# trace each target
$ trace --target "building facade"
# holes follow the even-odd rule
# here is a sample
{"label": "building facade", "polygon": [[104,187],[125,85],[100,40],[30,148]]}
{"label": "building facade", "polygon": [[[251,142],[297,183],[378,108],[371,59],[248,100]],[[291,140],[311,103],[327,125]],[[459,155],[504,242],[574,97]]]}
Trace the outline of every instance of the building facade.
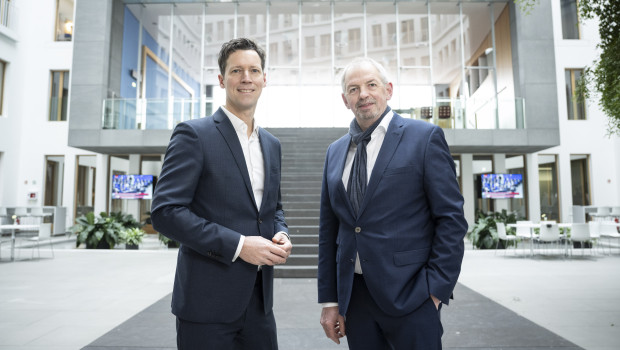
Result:
{"label": "building facade", "polygon": [[[208,116],[224,102],[224,93],[217,83],[217,54],[222,43],[234,37],[249,36],[261,44],[267,52],[267,84],[256,114],[261,127],[346,127],[352,117],[341,102],[339,73],[352,58],[370,56],[387,67],[395,92],[389,105],[403,115],[441,125],[456,163],[468,221],[473,225],[476,211],[513,211],[536,222],[542,217],[570,222],[573,205],[620,205],[620,138],[606,138],[606,120],[594,100],[581,104],[574,101],[574,87],[583,69],[596,58],[597,22],[579,23],[575,0],[556,0],[538,3],[530,15],[522,13],[511,1],[224,1],[46,0],[44,6],[34,6],[34,0],[0,0],[3,6],[19,10],[7,13],[16,23],[0,27],[0,83],[0,202],[0,206],[50,205],[67,207],[69,226],[77,215],[89,211],[126,211],[140,218],[149,210],[150,201],[111,199],[113,175],[144,174],[157,176],[174,125],[183,120]],[[483,174],[521,175],[523,198],[488,199]],[[49,34],[38,27],[34,23],[49,23]],[[34,200],[28,197],[32,192],[40,193]]]}

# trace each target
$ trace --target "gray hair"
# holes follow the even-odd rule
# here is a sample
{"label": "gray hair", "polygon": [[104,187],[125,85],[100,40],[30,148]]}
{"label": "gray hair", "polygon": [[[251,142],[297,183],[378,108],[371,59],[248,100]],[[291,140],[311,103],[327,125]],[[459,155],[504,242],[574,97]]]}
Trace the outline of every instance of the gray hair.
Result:
{"label": "gray hair", "polygon": [[352,69],[359,66],[363,65],[364,63],[368,63],[375,67],[379,73],[380,78],[383,84],[388,84],[389,80],[388,79],[387,73],[384,67],[379,63],[373,59],[368,57],[357,57],[345,67],[342,73],[341,80],[341,87],[344,94],[346,88],[345,83],[346,74]]}

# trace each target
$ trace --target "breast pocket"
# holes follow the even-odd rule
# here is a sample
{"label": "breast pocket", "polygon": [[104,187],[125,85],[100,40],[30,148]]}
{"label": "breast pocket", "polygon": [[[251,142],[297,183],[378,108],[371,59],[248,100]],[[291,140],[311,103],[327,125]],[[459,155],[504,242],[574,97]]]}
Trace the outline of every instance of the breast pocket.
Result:
{"label": "breast pocket", "polygon": [[384,172],[384,176],[391,176],[403,174],[410,174],[414,172],[415,168],[415,166],[404,166],[406,167],[387,168]]}

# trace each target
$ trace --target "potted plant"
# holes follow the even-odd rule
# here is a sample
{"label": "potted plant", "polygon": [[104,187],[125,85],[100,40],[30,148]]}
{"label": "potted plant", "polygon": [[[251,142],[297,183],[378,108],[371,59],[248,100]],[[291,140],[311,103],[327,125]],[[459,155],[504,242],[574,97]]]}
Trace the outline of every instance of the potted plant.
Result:
{"label": "potted plant", "polygon": [[123,214],[123,213],[119,211],[120,212],[114,212],[110,214],[110,217],[121,224],[124,228],[128,229],[133,228],[142,228],[143,225],[135,219],[133,217],[131,214]]}
{"label": "potted plant", "polygon": [[121,239],[125,244],[125,248],[135,250],[139,249],[139,245],[142,241],[143,237],[145,233],[142,229],[134,227],[125,230],[121,232]]}
{"label": "potted plant", "polygon": [[124,229],[122,225],[103,211],[96,217],[94,212],[90,212],[77,218],[75,224],[70,229],[73,233],[77,234],[76,243],[76,247],[86,243],[86,249],[110,249],[119,243],[121,233]]}
{"label": "potted plant", "polygon": [[[475,247],[479,249],[491,249],[497,247],[502,249],[506,248],[502,240],[498,246],[497,222],[502,222],[507,224],[516,222],[516,215],[513,213],[508,214],[505,209],[500,212],[490,213],[487,215],[480,211],[478,213],[478,219],[472,230],[467,235]],[[508,232],[508,234],[512,234],[512,232]]]}
{"label": "potted plant", "polygon": [[160,233],[158,233],[158,237],[161,242],[169,248],[178,248],[180,245],[180,243],[167,237]]}

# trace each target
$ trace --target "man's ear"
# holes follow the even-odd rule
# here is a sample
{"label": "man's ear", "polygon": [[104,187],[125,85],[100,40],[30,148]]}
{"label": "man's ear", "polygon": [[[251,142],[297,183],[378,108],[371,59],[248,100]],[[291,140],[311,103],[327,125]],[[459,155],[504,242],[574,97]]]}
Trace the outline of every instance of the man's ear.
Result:
{"label": "man's ear", "polygon": [[218,74],[218,78],[219,82],[221,88],[225,88],[223,80],[225,78],[220,74]]}
{"label": "man's ear", "polygon": [[347,109],[351,109],[347,100],[344,95],[344,93],[341,94],[341,95],[344,103],[347,108]]}
{"label": "man's ear", "polygon": [[393,92],[393,86],[391,82],[388,82],[386,86],[387,94],[387,100],[390,100],[392,96]]}

